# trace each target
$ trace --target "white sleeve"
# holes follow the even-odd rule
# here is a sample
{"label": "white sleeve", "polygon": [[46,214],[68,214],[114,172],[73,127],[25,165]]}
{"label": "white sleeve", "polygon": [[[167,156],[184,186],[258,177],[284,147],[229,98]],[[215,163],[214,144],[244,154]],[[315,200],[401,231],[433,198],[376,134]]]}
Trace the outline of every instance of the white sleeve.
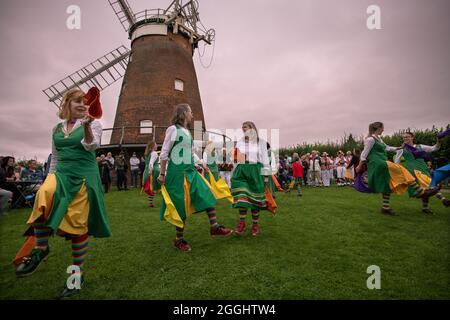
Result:
{"label": "white sleeve", "polygon": [[53,136],[57,127],[57,126],[53,128],[52,133],[52,150],[51,159],[49,167],[49,173],[54,173],[56,170],[56,168],[58,160],[58,152],[56,148],[54,143]]}
{"label": "white sleeve", "polygon": [[375,138],[371,137],[369,137],[365,139],[364,144],[364,148],[361,154],[360,160],[362,161],[366,161],[369,154],[372,148],[375,143]]}
{"label": "white sleeve", "polygon": [[396,151],[400,149],[398,147],[394,147],[390,146],[385,143],[384,142],[384,141],[380,139],[383,144],[385,145],[386,151],[391,152],[398,152]]}
{"label": "white sleeve", "polygon": [[275,174],[278,170],[277,171],[278,165],[277,161],[275,155],[275,154],[272,150],[271,153],[271,166],[272,174]]}
{"label": "white sleeve", "polygon": [[433,146],[423,145],[417,145],[418,149],[422,150],[428,153],[431,153],[439,150],[441,145],[437,144]]}
{"label": "white sleeve", "polygon": [[403,151],[405,150],[401,149],[398,149],[395,156],[394,161],[394,162],[398,164],[399,163],[401,162],[401,159],[403,155]]}
{"label": "white sleeve", "polygon": [[160,159],[163,160],[168,160],[170,152],[175,142],[177,134],[177,128],[173,125],[169,127],[168,127],[165,134],[165,138],[163,144],[160,155]]}
{"label": "white sleeve", "polygon": [[192,152],[193,156],[194,164],[201,165],[203,165],[203,162],[197,154],[196,151],[195,153],[193,148]]}
{"label": "white sleeve", "polygon": [[149,167],[151,171],[158,157],[157,153],[153,151],[151,154],[151,157],[149,163]]}
{"label": "white sleeve", "polygon": [[99,121],[93,121],[90,125],[92,131],[93,137],[93,139],[91,143],[86,143],[85,138],[82,139],[81,143],[86,151],[94,151],[99,147],[101,143],[102,131],[102,126]]}
{"label": "white sleeve", "polygon": [[202,163],[205,167],[208,163],[208,158],[206,150],[205,152],[203,152],[202,159]]}
{"label": "white sleeve", "polygon": [[267,148],[267,144],[266,141],[262,140],[259,141],[259,146],[258,161],[263,164],[263,166],[261,174],[265,176],[271,175],[270,174],[270,166]]}

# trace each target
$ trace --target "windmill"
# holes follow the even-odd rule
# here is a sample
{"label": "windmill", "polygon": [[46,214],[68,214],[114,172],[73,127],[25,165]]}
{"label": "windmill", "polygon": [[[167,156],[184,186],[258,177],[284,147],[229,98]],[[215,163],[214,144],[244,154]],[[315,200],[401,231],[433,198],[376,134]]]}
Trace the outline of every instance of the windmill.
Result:
{"label": "windmill", "polygon": [[163,142],[164,128],[170,125],[173,106],[180,103],[189,103],[197,120],[205,123],[196,73],[192,58],[196,48],[201,41],[210,46],[215,41],[215,31],[204,27],[199,17],[197,0],[175,0],[165,9],[144,10],[135,14],[126,0],[108,0],[109,4],[126,32],[131,43],[131,50],[122,45],[47,88],[43,90],[51,102],[59,106],[64,95],[69,89],[78,88],[86,92],[88,88],[93,87],[103,90],[123,78],[113,129],[105,129],[112,131],[110,142],[106,149],[121,147],[141,149],[152,137],[159,145]]}

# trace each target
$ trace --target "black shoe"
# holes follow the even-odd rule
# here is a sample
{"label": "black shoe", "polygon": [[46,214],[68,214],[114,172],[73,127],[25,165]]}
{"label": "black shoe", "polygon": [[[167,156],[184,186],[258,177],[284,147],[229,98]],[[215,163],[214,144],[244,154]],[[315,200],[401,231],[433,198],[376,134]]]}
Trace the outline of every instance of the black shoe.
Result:
{"label": "black shoe", "polygon": [[59,295],[59,299],[69,298],[73,296],[78,293],[81,289],[81,287],[84,283],[84,275],[81,275],[80,286],[80,288],[74,288],[70,289],[68,288],[67,281],[66,282],[64,286],[64,288],[60,296]]}
{"label": "black shoe", "polygon": [[422,209],[422,212],[429,215],[434,215],[434,212],[432,210],[428,209]]}
{"label": "black shoe", "polygon": [[17,277],[23,277],[28,276],[34,273],[42,262],[48,259],[49,249],[48,245],[45,250],[36,248],[32,250],[31,255],[23,258],[23,262],[17,267],[15,272]]}
{"label": "black shoe", "polygon": [[397,216],[398,214],[392,209],[386,209],[382,208],[381,211],[382,214],[393,216]]}

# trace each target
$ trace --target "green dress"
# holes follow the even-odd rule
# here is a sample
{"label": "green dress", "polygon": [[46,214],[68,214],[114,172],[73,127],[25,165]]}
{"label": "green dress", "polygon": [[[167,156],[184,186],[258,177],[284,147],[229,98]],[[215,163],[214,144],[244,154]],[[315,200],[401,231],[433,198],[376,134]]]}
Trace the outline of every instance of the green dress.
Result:
{"label": "green dress", "polygon": [[[161,186],[157,180],[158,177],[160,172],[160,166],[159,159],[157,159],[153,165],[152,176],[152,186],[153,192],[156,192],[160,190]],[[149,178],[150,161],[152,152],[145,157],[145,169],[143,174],[144,178],[144,186]]]}
{"label": "green dress", "polygon": [[[180,126],[176,125],[177,135],[169,155],[166,176],[165,187],[182,221],[185,221],[189,214],[204,211],[215,206],[217,201],[206,181],[196,169],[194,163],[192,151],[193,141],[192,137],[189,131],[185,132]],[[161,220],[165,220],[164,216],[167,207],[163,196],[163,201],[160,213]],[[192,207],[186,209],[186,204],[185,199],[187,199]]]}
{"label": "green dress", "polygon": [[84,130],[83,126],[78,127],[66,137],[63,131],[63,124],[61,123],[56,128],[53,135],[53,140],[55,147],[58,152],[58,160],[55,173],[57,184],[56,191],[54,195],[52,211],[45,225],[55,231],[58,227],[63,219],[72,200],[79,191],[83,183],[85,183],[88,195],[89,203],[88,230],[88,234],[97,237],[109,237],[111,234],[106,210],[104,204],[104,200],[103,189],[96,160],[96,156],[95,151],[86,151],[81,142],[84,137]]}
{"label": "green dress", "polygon": [[375,142],[367,158],[368,162],[367,166],[368,168],[368,185],[372,192],[379,193],[391,193],[390,183],[390,176],[387,164],[387,160],[386,145],[374,138]]}
{"label": "green dress", "polygon": [[[257,209],[266,209],[267,204],[266,203],[264,176],[261,174],[263,166],[262,162],[250,162],[246,161],[245,163],[238,163],[233,172],[231,179],[231,193],[233,197],[233,201],[232,208]],[[238,146],[235,147],[239,150]]]}
{"label": "green dress", "polygon": [[[403,148],[403,157],[405,160],[404,165],[409,172],[418,180],[418,178],[415,171],[417,170],[418,171],[422,174],[429,178],[430,183],[431,181],[431,175],[429,171],[428,167],[426,163],[423,159],[419,158],[415,158],[414,155],[405,148]],[[411,198],[415,195],[415,190],[411,187],[408,188],[408,193]],[[428,187],[429,185],[425,186],[421,184],[421,187]]]}

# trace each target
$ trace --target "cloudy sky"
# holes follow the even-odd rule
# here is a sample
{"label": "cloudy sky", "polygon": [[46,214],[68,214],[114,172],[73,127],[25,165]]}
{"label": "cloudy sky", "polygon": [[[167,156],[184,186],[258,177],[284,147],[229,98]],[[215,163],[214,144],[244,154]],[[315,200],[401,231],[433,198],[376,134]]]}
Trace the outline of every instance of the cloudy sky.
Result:
{"label": "cloudy sky", "polygon": [[[346,133],[365,134],[369,122],[384,121],[387,134],[401,128],[427,128],[433,125],[444,126],[450,122],[450,47],[448,39],[450,32],[450,0],[234,0],[200,0],[200,16],[204,25],[216,29],[216,45],[211,67],[203,69],[197,53],[194,58],[208,128],[237,128],[244,120],[253,120],[259,128],[280,129],[281,145],[286,146],[304,142],[336,140]],[[47,101],[41,90],[122,44],[130,46],[127,36],[106,0],[13,0],[2,0],[0,4],[1,76],[0,97],[0,154],[45,159],[51,148],[50,130],[57,122],[56,107]],[[120,82],[102,92],[104,115],[102,121],[104,127],[112,127],[120,88]],[[371,3],[381,7],[381,30],[368,30],[366,9]],[[81,30],[66,29],[67,9],[71,4],[81,7]],[[169,0],[128,0],[134,12],[146,9],[167,7]],[[208,48],[202,61],[205,65],[209,63],[213,48]]]}

